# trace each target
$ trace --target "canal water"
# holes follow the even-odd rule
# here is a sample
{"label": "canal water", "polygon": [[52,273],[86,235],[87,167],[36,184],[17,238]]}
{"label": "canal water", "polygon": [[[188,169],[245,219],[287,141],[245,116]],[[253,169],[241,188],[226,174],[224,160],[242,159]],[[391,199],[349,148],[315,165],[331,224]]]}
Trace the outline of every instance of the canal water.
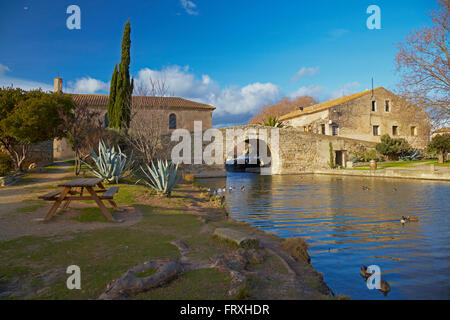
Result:
{"label": "canal water", "polygon": [[[202,179],[200,183],[211,188],[234,187],[233,191],[226,193],[227,202],[233,219],[248,222],[264,230],[270,231],[281,237],[304,237],[310,245],[309,251],[313,267],[324,274],[324,279],[336,294],[348,295],[353,299],[450,299],[450,279],[450,234],[449,230],[450,200],[450,183],[429,181],[356,177],[342,177],[319,175],[302,175],[262,176],[255,174],[229,172],[227,178]],[[384,279],[391,285],[391,291],[386,297],[379,290],[369,290],[359,273],[360,265],[379,265]],[[400,220],[403,215],[416,217],[420,220],[402,225]]]}

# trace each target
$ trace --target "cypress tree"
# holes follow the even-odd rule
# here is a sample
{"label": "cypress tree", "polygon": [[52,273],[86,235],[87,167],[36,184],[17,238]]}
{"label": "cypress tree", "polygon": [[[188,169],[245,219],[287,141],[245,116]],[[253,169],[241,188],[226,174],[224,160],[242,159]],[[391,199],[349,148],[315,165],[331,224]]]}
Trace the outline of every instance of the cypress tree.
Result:
{"label": "cypress tree", "polygon": [[119,70],[117,76],[117,80],[114,105],[114,117],[119,121],[115,125],[115,127],[122,127],[124,124],[128,126],[129,125],[131,112],[130,110],[131,106],[131,99],[133,88],[133,83],[130,79],[129,69],[130,61],[130,48],[131,44],[130,35],[131,30],[129,21],[127,21],[124,29],[122,41],[121,61],[119,65]]}
{"label": "cypress tree", "polygon": [[114,128],[118,127],[118,123],[114,108],[115,104],[116,95],[117,81],[118,70],[117,69],[117,64],[116,64],[111,78],[110,91],[109,93],[108,108],[107,114],[109,123],[109,127]]}

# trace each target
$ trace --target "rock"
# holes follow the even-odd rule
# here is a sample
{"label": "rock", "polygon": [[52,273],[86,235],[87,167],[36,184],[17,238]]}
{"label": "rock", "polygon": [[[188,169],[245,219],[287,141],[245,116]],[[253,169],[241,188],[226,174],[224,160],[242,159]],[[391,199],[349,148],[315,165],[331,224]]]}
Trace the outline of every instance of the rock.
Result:
{"label": "rock", "polygon": [[260,245],[259,239],[250,237],[247,235],[239,231],[226,228],[218,228],[214,230],[214,235],[218,237],[236,243],[239,247],[246,248],[250,248],[257,249],[261,246]]}

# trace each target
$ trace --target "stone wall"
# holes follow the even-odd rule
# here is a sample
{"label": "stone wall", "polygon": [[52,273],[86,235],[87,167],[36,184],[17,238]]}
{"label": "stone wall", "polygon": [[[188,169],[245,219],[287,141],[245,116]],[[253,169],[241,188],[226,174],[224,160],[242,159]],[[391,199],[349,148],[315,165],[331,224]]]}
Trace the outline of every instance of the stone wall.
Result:
{"label": "stone wall", "polygon": [[52,164],[54,160],[53,155],[53,143],[52,139],[42,143],[32,145],[27,157],[23,164],[23,168],[26,169],[32,164],[35,163],[39,167],[40,167]]}

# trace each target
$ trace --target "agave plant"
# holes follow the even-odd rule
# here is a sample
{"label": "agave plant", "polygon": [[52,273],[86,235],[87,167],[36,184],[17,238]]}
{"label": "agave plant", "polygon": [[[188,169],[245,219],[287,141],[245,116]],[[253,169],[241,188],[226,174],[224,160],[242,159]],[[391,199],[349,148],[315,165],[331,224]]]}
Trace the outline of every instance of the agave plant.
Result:
{"label": "agave plant", "polygon": [[178,170],[178,164],[166,161],[158,160],[156,163],[152,162],[150,167],[147,163],[145,168],[141,166],[141,170],[144,175],[142,179],[146,185],[152,188],[162,195],[170,196],[173,189],[179,181],[180,177],[177,172]]}
{"label": "agave plant", "polygon": [[263,125],[271,127],[279,128],[283,128],[284,126],[284,124],[278,120],[278,117],[274,116],[269,116],[269,117],[265,119],[262,123]]}
{"label": "agave plant", "polygon": [[133,159],[133,151],[129,158],[122,152],[119,146],[116,147],[107,145],[101,140],[98,146],[98,156],[91,147],[91,157],[96,166],[95,170],[90,164],[83,162],[85,164],[89,167],[89,171],[98,178],[102,178],[110,182],[118,183],[120,179],[126,178],[133,173],[132,167],[134,163]]}

